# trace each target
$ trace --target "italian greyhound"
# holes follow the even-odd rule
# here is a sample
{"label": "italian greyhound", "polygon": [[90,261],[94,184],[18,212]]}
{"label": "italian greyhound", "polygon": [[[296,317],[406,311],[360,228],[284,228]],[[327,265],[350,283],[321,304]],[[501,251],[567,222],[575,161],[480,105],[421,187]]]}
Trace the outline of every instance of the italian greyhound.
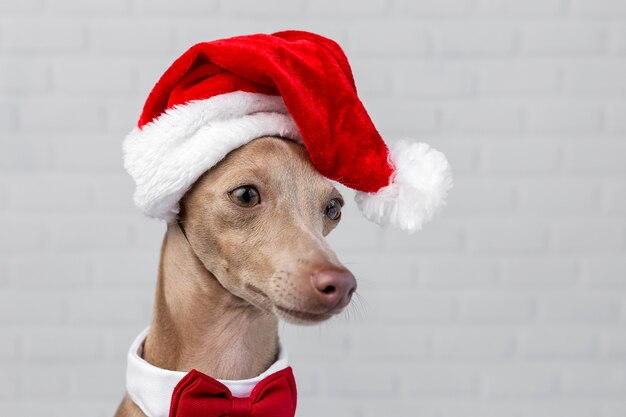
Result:
{"label": "italian greyhound", "polygon": [[[186,372],[194,369],[218,379],[234,380],[251,378],[263,373],[276,359],[279,351],[278,318],[297,324],[314,324],[324,321],[341,312],[349,303],[357,285],[354,275],[344,267],[324,239],[339,223],[344,200],[335,187],[314,168],[303,145],[275,137],[263,137],[231,152],[218,164],[205,173],[181,199],[179,220],[168,224],[161,250],[153,320],[143,346],[142,359],[159,368]],[[126,393],[116,413],[116,417],[137,417],[145,415]]]}

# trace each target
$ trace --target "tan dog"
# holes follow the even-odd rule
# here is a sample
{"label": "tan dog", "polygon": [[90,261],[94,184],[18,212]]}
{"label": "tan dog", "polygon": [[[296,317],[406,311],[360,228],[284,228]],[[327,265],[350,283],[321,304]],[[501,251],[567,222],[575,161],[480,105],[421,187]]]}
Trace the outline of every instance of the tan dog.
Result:
{"label": "tan dog", "polygon": [[[259,375],[275,361],[278,348],[277,316],[294,323],[309,324],[323,321],[342,311],[348,304],[356,288],[356,279],[339,261],[324,239],[337,225],[341,216],[342,196],[313,166],[303,145],[276,138],[260,138],[234,151],[200,178],[181,201],[180,224],[169,223],[162,247],[153,321],[144,346],[143,358],[152,364],[165,369],[187,371],[193,368],[218,379],[244,379]],[[127,394],[116,412],[116,417],[144,416]]]}

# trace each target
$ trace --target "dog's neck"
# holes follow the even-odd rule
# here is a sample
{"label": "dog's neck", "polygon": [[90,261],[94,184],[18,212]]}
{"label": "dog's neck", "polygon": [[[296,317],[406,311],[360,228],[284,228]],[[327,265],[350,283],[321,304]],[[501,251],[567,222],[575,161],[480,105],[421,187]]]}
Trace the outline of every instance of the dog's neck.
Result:
{"label": "dog's neck", "polygon": [[215,378],[231,380],[252,378],[262,373],[275,361],[278,350],[277,321],[275,316],[250,305],[225,289],[197,258],[178,225],[174,224],[168,227],[162,246],[158,277],[153,321],[144,346],[144,359],[156,366],[171,370],[185,371],[196,369]]}

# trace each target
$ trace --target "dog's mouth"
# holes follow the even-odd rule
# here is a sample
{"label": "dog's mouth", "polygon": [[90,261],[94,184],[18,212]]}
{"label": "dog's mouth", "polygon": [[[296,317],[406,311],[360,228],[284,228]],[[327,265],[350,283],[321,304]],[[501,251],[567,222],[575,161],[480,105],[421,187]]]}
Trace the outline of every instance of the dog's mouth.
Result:
{"label": "dog's mouth", "polygon": [[327,320],[333,316],[333,313],[330,312],[326,313],[314,313],[297,310],[284,307],[274,304],[276,311],[280,313],[283,317],[289,320],[294,320],[298,322],[302,322],[315,323]]}
{"label": "dog's mouth", "polygon": [[248,283],[245,285],[248,290],[257,295],[263,297],[264,301],[272,305],[275,312],[286,320],[301,323],[315,323],[327,320],[341,311],[337,311],[333,310],[322,313],[317,313],[299,310],[297,309],[285,307],[274,303],[268,295],[259,288],[251,284]]}

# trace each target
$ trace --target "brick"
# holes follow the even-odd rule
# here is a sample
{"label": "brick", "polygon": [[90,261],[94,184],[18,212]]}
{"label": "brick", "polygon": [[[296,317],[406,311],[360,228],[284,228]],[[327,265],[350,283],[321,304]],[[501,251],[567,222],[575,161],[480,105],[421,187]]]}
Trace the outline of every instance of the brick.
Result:
{"label": "brick", "polygon": [[41,0],[7,0],[0,2],[0,11],[7,12],[32,12],[37,10],[41,8]]}
{"label": "brick", "polygon": [[393,79],[392,72],[388,65],[382,64],[376,60],[367,59],[369,60],[351,60],[351,65],[357,88],[360,96],[371,98],[385,98],[389,99],[393,93]]}
{"label": "brick", "polygon": [[109,217],[105,218],[97,217],[87,217],[75,216],[70,220],[60,219],[50,226],[50,238],[52,247],[56,249],[70,251],[81,251],[126,248],[130,246],[131,238],[129,227],[125,222],[120,221],[116,221]]}
{"label": "brick", "polygon": [[621,97],[626,91],[626,81],[623,76],[626,71],[626,65],[622,63],[616,63],[608,62],[596,63],[594,62],[581,64],[566,70],[565,75],[565,89],[571,92],[588,95],[613,96]]}
{"label": "brick", "polygon": [[18,396],[18,385],[16,381],[17,374],[7,372],[3,372],[0,376],[0,399],[7,399],[14,398]]}
{"label": "brick", "polygon": [[460,303],[460,314],[463,321],[469,323],[516,323],[525,322],[531,319],[534,313],[534,306],[532,300],[527,296],[509,295],[497,293],[486,293],[479,295],[470,295],[464,296]]}
{"label": "brick", "polygon": [[0,132],[4,132],[11,131],[15,130],[17,123],[17,111],[15,106],[11,104],[0,102]]}
{"label": "brick", "polygon": [[92,284],[94,280],[93,266],[87,260],[79,259],[75,256],[56,256],[40,256],[36,263],[31,261],[22,261],[16,262],[15,269],[15,287],[19,288],[43,290],[66,289],[66,290],[88,286]]}
{"label": "brick", "polygon": [[615,184],[613,185],[607,185],[605,193],[605,206],[607,210],[611,213],[626,213],[626,184]]}
{"label": "brick", "polygon": [[317,363],[308,363],[310,364],[303,363],[298,370],[294,370],[295,377],[298,381],[302,380],[303,397],[310,397],[314,398],[321,394],[320,379],[320,374],[326,370]]}
{"label": "brick", "polygon": [[403,373],[403,384],[407,389],[411,396],[427,398],[468,396],[474,394],[478,391],[478,384],[479,382],[477,370],[464,367],[449,365],[440,365],[436,366],[428,365],[407,367]]}
{"label": "brick", "polygon": [[443,109],[443,128],[448,131],[455,131],[475,133],[476,132],[515,132],[521,130],[522,122],[522,113],[519,107],[480,105],[473,104],[471,105],[460,105],[448,106]]}
{"label": "brick", "polygon": [[[7,264],[0,263],[0,288],[4,289],[5,288],[9,286],[12,280],[12,274],[11,270]],[[1,349],[0,347],[0,351],[1,353]]]}
{"label": "brick", "polygon": [[543,296],[538,301],[538,310],[539,318],[545,322],[568,323],[608,323],[617,320],[619,313],[619,300],[613,296],[595,295],[587,295],[583,296],[571,295],[564,300],[562,296]]}
{"label": "brick", "polygon": [[[451,417],[457,416],[470,417],[483,417],[487,416],[510,417],[519,417],[519,405],[509,403],[501,404],[493,402],[478,402],[462,401],[462,402],[446,404],[443,414],[440,416]],[[439,414],[434,415],[439,417]]]}
{"label": "brick", "polygon": [[81,179],[62,175],[37,174],[25,176],[13,177],[8,184],[10,202],[13,209],[23,213],[62,213],[86,211],[91,205],[91,191],[88,183]]}
{"label": "brick", "polygon": [[41,399],[35,404],[23,401],[19,402],[14,401],[6,402],[2,407],[2,412],[13,417],[27,417],[37,415],[45,415],[49,417],[62,417],[66,415],[63,413],[54,413],[53,408],[55,407],[59,407],[59,401],[55,401],[50,399]]}
{"label": "brick", "polygon": [[79,0],[46,0],[45,4],[45,8],[51,11],[56,12],[72,13],[75,12],[100,16],[104,13],[121,13],[129,11],[129,0],[109,0],[105,2],[89,3]]}
{"label": "brick", "polygon": [[118,20],[96,22],[91,25],[89,34],[90,38],[91,46],[95,51],[119,54],[124,53],[143,54],[158,53],[162,54],[171,51],[173,46],[173,29],[161,23],[150,23],[122,22]]}
{"label": "brick", "polygon": [[450,193],[445,210],[446,215],[457,216],[487,216],[496,213],[506,213],[512,211],[517,201],[517,194],[515,188],[507,181],[495,181],[482,178],[466,180],[462,178],[455,181],[453,191]]}
{"label": "brick", "polygon": [[445,57],[457,58],[458,57],[488,57],[507,56],[513,54],[516,48],[516,40],[514,31],[507,26],[495,25],[491,25],[482,23],[479,25],[471,25],[457,26],[442,28],[439,33],[437,50]]}
{"label": "brick", "polygon": [[122,172],[123,161],[121,147],[121,138],[110,139],[114,137],[112,133],[105,138],[89,138],[94,141],[87,141],[55,144],[53,159],[55,168],[65,173],[73,172],[84,173],[118,173]]}
{"label": "brick", "polygon": [[489,398],[527,398],[550,397],[555,394],[558,389],[558,374],[551,370],[534,367],[530,368],[524,365],[518,366],[508,366],[501,369],[490,370],[485,373],[484,377],[487,394]]}
{"label": "brick", "polygon": [[417,2],[409,0],[399,0],[395,3],[398,11],[404,15],[405,14],[422,17],[449,16],[458,16],[467,14],[473,9],[473,0],[443,0],[431,2]]}
{"label": "brick", "polygon": [[347,16],[351,18],[358,16],[379,16],[387,11],[389,2],[386,0],[373,0],[366,2],[355,0],[346,0],[341,2],[337,2],[332,0],[314,0],[307,3],[307,14],[313,16],[333,17],[340,16]]}
{"label": "brick", "polygon": [[102,110],[98,104],[74,99],[70,100],[32,99],[19,104],[19,127],[24,130],[29,131],[47,132],[52,131],[86,131],[91,132],[99,130],[103,125],[103,119]]}
{"label": "brick", "polygon": [[39,143],[25,143],[2,143],[3,152],[0,152],[0,172],[4,173],[31,173],[41,171],[51,166],[51,159],[52,153],[50,147],[45,144]]}
{"label": "brick", "polygon": [[146,327],[147,323],[130,326],[119,326],[109,327],[100,331],[103,339],[103,344],[105,359],[108,362],[124,363],[129,348],[132,342],[139,333],[141,331]]}
{"label": "brick", "polygon": [[363,362],[380,360],[385,362],[390,360],[400,362],[408,360],[412,360],[429,357],[431,353],[431,337],[416,331],[414,326],[409,326],[403,325],[390,327],[386,326],[370,326],[359,329],[351,339],[354,353]]}
{"label": "brick", "polygon": [[590,288],[609,289],[613,289],[626,288],[626,260],[618,258],[594,259],[590,259],[583,262],[582,271],[582,275],[585,282]]}
{"label": "brick", "polygon": [[622,132],[626,132],[626,117],[623,116],[626,114],[626,105],[616,104],[618,105],[609,106],[607,110],[607,123],[608,127],[611,131]]}
{"label": "brick", "polygon": [[457,258],[453,260],[435,261],[426,260],[420,263],[420,267],[419,282],[421,286],[429,288],[437,288],[457,290],[465,289],[488,288],[496,283],[497,279],[497,271],[495,263],[491,261],[459,259]]}
{"label": "brick", "polygon": [[354,253],[356,254],[348,254],[340,259],[352,272],[357,278],[359,289],[388,288],[391,286],[400,286],[409,287],[416,281],[417,275],[414,256],[410,254],[402,254],[398,255],[381,253],[363,254]]}
{"label": "brick", "polygon": [[603,349],[605,355],[611,358],[626,358],[626,334],[623,333],[623,326],[619,325],[615,328],[611,329],[610,333],[605,335],[602,339]]}
{"label": "brick", "polygon": [[[436,148],[445,154],[453,170],[453,174],[455,177],[455,183],[458,178],[458,176],[470,173],[474,173],[478,170],[479,162],[479,149],[473,145],[469,145],[459,144],[456,140],[454,144],[449,144],[448,142],[435,144]],[[454,211],[454,209],[449,206],[445,210],[446,214],[449,209]]]}
{"label": "brick", "polygon": [[0,363],[9,363],[14,360],[19,356],[19,347],[20,349],[18,333],[5,329],[3,332],[3,336],[0,340]]}
{"label": "brick", "polygon": [[110,100],[106,105],[106,121],[107,131],[117,133],[119,132],[120,137],[125,137],[130,131],[136,127],[143,104],[141,101],[137,99],[130,101],[123,99],[121,100]]}
{"label": "brick", "polygon": [[[252,15],[235,18],[224,18],[223,13],[213,18],[204,18],[197,20],[187,20],[185,25],[175,28],[175,49],[181,52],[187,49],[192,45],[199,42],[205,42],[210,40],[227,38],[244,34],[257,33],[271,33],[291,27],[297,27],[301,30],[310,30],[337,41],[341,46],[345,48],[347,38],[345,28],[339,28],[331,21],[317,19],[313,21],[289,17],[289,24],[277,26],[277,20],[264,18],[257,18]],[[165,65],[157,75],[159,76],[166,67],[169,61],[165,61]],[[164,62],[162,60],[159,65],[163,67]]]}
{"label": "brick", "polygon": [[556,289],[572,287],[576,283],[579,273],[579,269],[576,263],[568,260],[533,258],[519,259],[505,260],[501,269],[501,276],[502,284],[508,288],[525,289]]}
{"label": "brick", "polygon": [[574,224],[565,224],[553,227],[552,235],[553,246],[556,250],[568,253],[578,253],[583,252],[587,254],[594,253],[598,253],[623,250],[626,243],[626,234],[623,222],[618,221],[616,222],[578,222]]}
{"label": "brick", "polygon": [[[479,95],[507,95],[524,96],[541,94],[554,93],[558,90],[560,82],[560,72],[556,66],[543,64],[513,63],[505,62],[507,63],[496,63],[485,66],[479,72],[476,90]],[[516,4],[525,4],[528,2],[516,2]]]}
{"label": "brick", "polygon": [[499,224],[487,222],[471,226],[468,231],[468,246],[472,251],[482,253],[536,253],[542,250],[546,247],[546,231],[541,227],[534,225],[512,225],[508,222]]}
{"label": "brick", "polygon": [[156,250],[151,253],[143,254],[134,253],[130,254],[123,253],[107,254],[100,255],[94,262],[95,275],[98,286],[109,289],[118,288],[141,288],[146,289],[147,293],[152,293],[157,281],[160,251]]}
{"label": "brick", "polygon": [[177,2],[175,3],[168,0],[135,0],[133,3],[133,7],[144,15],[154,14],[155,15],[174,16],[178,16],[178,15],[186,17],[195,13],[202,13],[205,17],[204,13],[208,13],[217,11],[219,2],[218,0],[187,0],[183,2]]}
{"label": "brick", "polygon": [[507,144],[490,144],[485,146],[483,152],[483,162],[484,170],[490,174],[521,174],[525,176],[535,174],[547,174],[556,171],[559,167],[561,153],[559,147],[552,144],[543,143],[539,149],[533,145],[516,143],[509,143]]}
{"label": "brick", "polygon": [[531,212],[543,215],[555,215],[559,216],[570,215],[590,214],[599,212],[600,200],[600,187],[594,184],[579,180],[545,179],[538,181],[527,181],[527,185],[521,189],[520,209],[527,213]]}
{"label": "brick", "polygon": [[617,51],[618,52],[622,54],[622,55],[626,53],[626,29],[621,29],[620,31],[619,27],[615,35],[617,39],[616,40],[615,44]]}
{"label": "brick", "polygon": [[489,15],[513,17],[545,17],[556,16],[560,14],[564,11],[564,0],[527,0],[522,2],[515,0],[488,0],[483,3],[484,12]]}
{"label": "brick", "polygon": [[519,350],[522,357],[534,360],[552,360],[583,359],[592,360],[598,351],[598,336],[596,332],[592,331],[569,328],[536,328],[523,331],[519,336]]}
{"label": "brick", "polygon": [[50,329],[39,329],[34,332],[28,332],[24,337],[24,354],[27,359],[39,362],[43,361],[48,363],[61,362],[95,361],[102,358],[103,341],[99,330],[60,328],[54,328]]}
{"label": "brick", "polygon": [[35,396],[43,400],[64,399],[68,397],[68,383],[67,370],[62,367],[52,365],[42,366],[41,365],[36,368],[21,370],[18,377],[20,393],[23,398],[32,398]]}
{"label": "brick", "polygon": [[600,146],[596,143],[592,144],[570,145],[565,150],[565,155],[564,168],[567,173],[604,174],[621,174],[626,173],[626,165],[623,157],[626,153],[626,144],[620,143],[605,143]]}
{"label": "brick", "polygon": [[92,326],[115,325],[133,325],[135,326],[146,325],[149,321],[152,311],[148,306],[152,303],[153,294],[149,294],[144,291],[139,291],[134,294],[128,291],[122,293],[112,291],[99,290],[95,291],[87,291],[75,292],[69,300],[69,324],[74,325],[88,325]]}
{"label": "brick", "polygon": [[[400,56],[409,58],[414,57],[420,57],[429,54],[432,49],[432,41],[428,33],[421,29],[413,25],[399,24],[381,24],[377,25],[377,30],[373,30],[372,25],[355,25],[349,28],[348,35],[349,37],[348,50],[358,56]],[[385,33],[385,36],[380,36],[381,33]]]}
{"label": "brick", "polygon": [[623,364],[606,366],[596,365],[592,366],[582,366],[565,370],[563,377],[564,392],[569,395],[578,396],[596,395],[606,397],[613,397],[617,399],[623,399],[626,394],[626,368]]}
{"label": "brick", "polygon": [[604,417],[623,417],[626,413],[626,406],[622,405],[617,404],[613,405],[609,405],[606,407],[606,411],[604,415]]}
{"label": "brick", "polygon": [[159,251],[166,230],[166,226],[162,221],[158,221],[154,219],[141,216],[139,212],[137,215],[141,219],[134,221],[131,231],[134,244],[139,248],[154,251]]}
{"label": "brick", "polygon": [[398,253],[414,253],[418,252],[422,253],[433,252],[457,252],[462,246],[462,230],[458,227],[447,225],[433,221],[423,229],[416,233],[410,235],[398,230],[389,229],[385,229],[383,233],[383,240],[385,249],[391,252]]}
{"label": "brick", "polygon": [[93,210],[97,212],[110,213],[136,213],[138,209],[133,202],[133,195],[135,188],[134,182],[130,176],[126,175],[104,175],[91,176],[90,181],[93,187]]}
{"label": "brick", "polygon": [[626,16],[626,5],[624,2],[617,0],[596,0],[592,1],[578,0],[573,0],[571,7],[573,14],[580,15],[586,17],[594,16],[595,17],[600,16],[607,17]]}
{"label": "brick", "polygon": [[[373,401],[371,397],[365,398],[359,401],[363,408],[361,413],[357,414],[360,417],[378,417],[384,415],[406,416],[410,415],[413,417],[441,417],[439,413],[440,409],[437,405],[425,404],[421,399],[413,397],[409,398],[405,398],[377,399]],[[333,415],[330,412],[323,415]],[[316,416],[320,414],[312,414],[311,417]],[[406,414],[409,409],[411,414]],[[338,415],[344,416],[344,413]],[[298,410],[299,413],[299,405]]]}
{"label": "brick", "polygon": [[509,358],[513,356],[515,339],[510,331],[501,332],[503,331],[486,330],[474,328],[467,329],[456,329],[452,332],[448,331],[443,332],[437,331],[434,339],[433,350],[436,358],[443,361],[456,360],[471,360],[482,359],[492,361],[504,358]]}
{"label": "brick", "polygon": [[444,323],[453,321],[457,313],[454,300],[447,296],[438,294],[427,294],[423,292],[418,294],[391,292],[382,293],[381,291],[376,294],[367,295],[363,293],[363,298],[366,302],[368,306],[366,319],[370,320],[381,321],[396,323]]}
{"label": "brick", "polygon": [[554,56],[555,54],[572,55],[583,55],[598,54],[607,50],[608,44],[608,38],[606,30],[603,26],[599,25],[576,23],[569,23],[548,22],[544,23],[534,23],[525,25],[521,30],[522,41],[521,39],[522,50],[534,55],[539,55]]}
{"label": "brick", "polygon": [[604,117],[602,108],[594,105],[579,105],[562,103],[553,105],[537,105],[533,106],[527,110],[527,121],[529,130],[535,132],[558,133],[558,132],[579,134],[586,132],[594,132],[601,129]]}
{"label": "brick", "polygon": [[49,85],[49,77],[47,65],[45,63],[37,61],[33,62],[32,56],[27,59],[11,59],[7,57],[3,57],[3,59],[0,63],[0,92],[11,93],[39,93],[45,91]]}
{"label": "brick", "polygon": [[5,325],[9,324],[14,325],[40,325],[59,324],[65,317],[66,308],[65,299],[58,295],[54,296],[50,294],[27,294],[20,292],[3,292],[0,296],[0,323]]}
{"label": "brick", "polygon": [[[357,332],[353,326],[346,326],[338,320],[333,320],[325,326],[321,335],[319,329],[311,328],[290,327],[283,330],[280,337],[283,344],[288,347],[290,359],[306,362],[313,361],[323,361],[336,362],[346,358],[349,354],[354,354],[350,349],[354,343]],[[310,337],[314,331],[320,337]],[[352,310],[349,306],[347,310]],[[346,312],[342,315],[348,315]]]}
{"label": "brick", "polygon": [[80,369],[69,373],[69,382],[70,398],[85,400],[107,400],[111,402],[118,402],[124,394],[124,374],[125,368],[124,364],[96,364],[85,365]]}
{"label": "brick", "polygon": [[53,77],[55,89],[64,93],[87,95],[91,97],[97,94],[99,96],[113,94],[127,93],[132,89],[133,83],[133,75],[131,69],[122,60],[121,64],[118,60],[108,59],[104,60],[98,59],[94,59],[84,60],[69,59],[65,60],[59,60],[53,64]]}
{"label": "brick", "polygon": [[11,19],[11,21],[4,23],[4,29],[3,44],[4,48],[10,51],[41,52],[76,52],[84,49],[86,45],[85,29],[78,22],[58,19],[51,20],[33,19]]}
{"label": "brick", "polygon": [[473,93],[474,87],[474,77],[470,72],[461,70],[455,70],[445,69],[439,66],[427,68],[422,66],[403,65],[394,72],[395,78],[395,88],[400,96],[419,97],[452,97],[467,96]]}
{"label": "brick", "polygon": [[376,394],[377,395],[392,395],[394,392],[394,387],[397,386],[396,376],[398,372],[390,367],[386,366],[370,364],[365,364],[355,369],[344,366],[338,366],[329,368],[325,374],[324,385],[333,396],[360,396]]}
{"label": "brick", "polygon": [[288,3],[278,0],[269,0],[262,3],[252,0],[239,0],[241,1],[233,2],[228,1],[220,3],[223,11],[230,15],[241,16],[255,16],[264,17],[289,16],[298,16],[304,13],[304,4],[303,0],[295,0],[287,2]]}
{"label": "brick", "polygon": [[384,131],[403,132],[394,136],[405,136],[412,137],[421,132],[432,132],[437,128],[438,122],[437,118],[438,116],[437,111],[434,107],[415,101],[401,100],[397,99],[368,99],[365,104],[367,110],[375,124],[380,131]]}
{"label": "brick", "polygon": [[557,416],[580,417],[598,417],[602,416],[597,406],[582,404],[550,404],[538,402],[524,408],[523,417],[552,417]]}
{"label": "brick", "polygon": [[26,252],[31,253],[41,250],[46,242],[46,236],[43,226],[37,221],[25,219],[7,219],[0,221],[0,253],[4,254],[6,253],[13,254]]}

